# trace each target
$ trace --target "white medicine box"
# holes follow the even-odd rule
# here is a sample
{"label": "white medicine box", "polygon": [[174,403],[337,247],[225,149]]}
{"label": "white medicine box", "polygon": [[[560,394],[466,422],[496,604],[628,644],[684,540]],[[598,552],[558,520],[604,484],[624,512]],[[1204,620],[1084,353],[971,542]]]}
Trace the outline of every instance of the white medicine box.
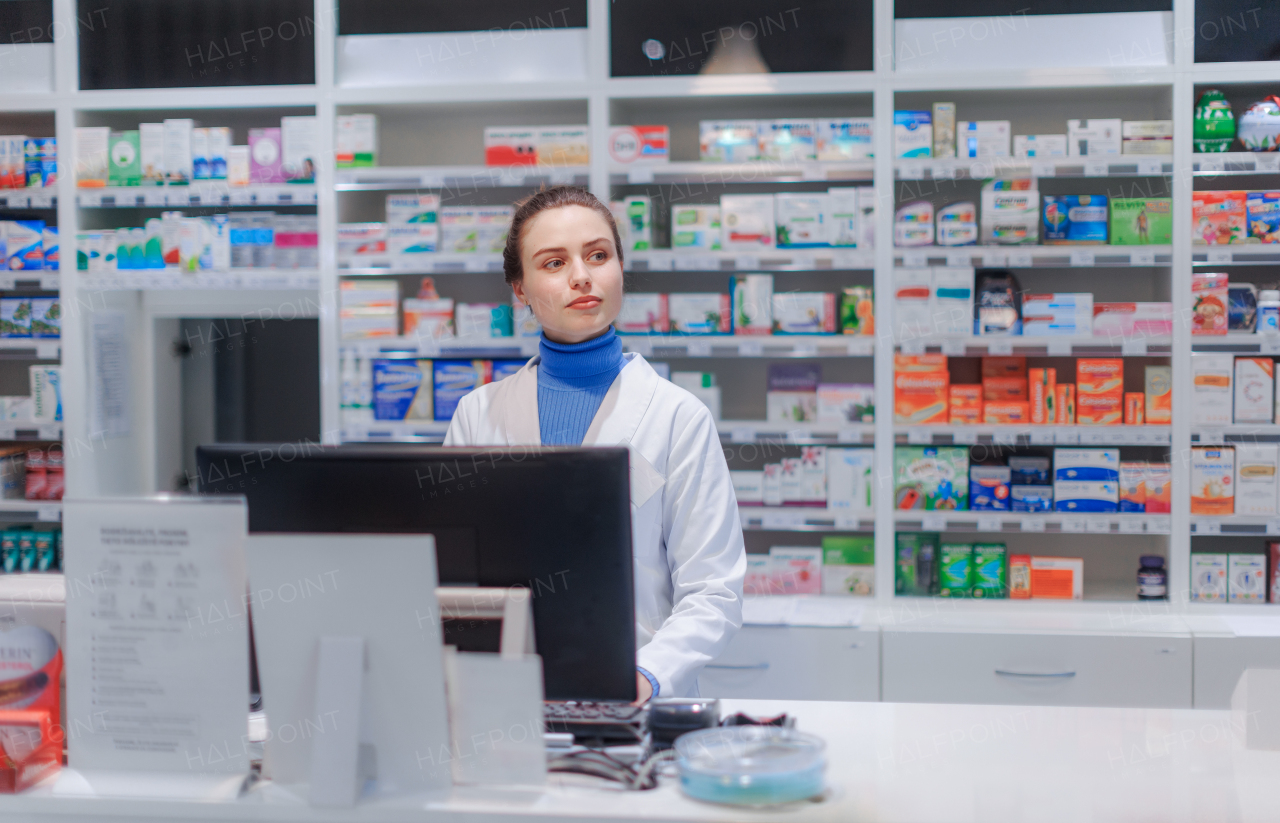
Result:
{"label": "white medicine box", "polygon": [[1235,361],[1234,384],[1234,423],[1269,423],[1273,420],[1274,376],[1274,362],[1271,358],[1253,357],[1237,357]]}

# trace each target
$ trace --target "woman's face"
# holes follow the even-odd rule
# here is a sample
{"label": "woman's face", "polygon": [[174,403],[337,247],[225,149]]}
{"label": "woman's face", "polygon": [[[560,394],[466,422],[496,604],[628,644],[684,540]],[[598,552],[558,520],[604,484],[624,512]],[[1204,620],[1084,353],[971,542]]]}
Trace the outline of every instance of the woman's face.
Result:
{"label": "woman's face", "polygon": [[623,292],[623,273],[613,240],[613,229],[600,214],[586,207],[571,205],[542,211],[525,224],[521,246],[523,280],[512,285],[517,298],[531,307],[549,340],[562,343],[578,343],[598,336],[615,320],[620,311]]}

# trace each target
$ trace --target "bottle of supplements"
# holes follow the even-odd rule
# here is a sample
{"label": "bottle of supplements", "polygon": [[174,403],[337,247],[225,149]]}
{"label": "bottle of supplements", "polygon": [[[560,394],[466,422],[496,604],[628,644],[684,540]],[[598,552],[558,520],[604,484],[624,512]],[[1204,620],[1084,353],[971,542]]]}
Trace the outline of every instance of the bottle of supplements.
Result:
{"label": "bottle of supplements", "polygon": [[1145,555],[1140,558],[1140,568],[1137,574],[1137,594],[1139,600],[1162,600],[1167,598],[1167,575],[1164,565],[1166,560],[1160,555]]}
{"label": "bottle of supplements", "polygon": [[1274,290],[1261,290],[1257,305],[1257,334],[1274,336],[1280,334],[1280,291]]}

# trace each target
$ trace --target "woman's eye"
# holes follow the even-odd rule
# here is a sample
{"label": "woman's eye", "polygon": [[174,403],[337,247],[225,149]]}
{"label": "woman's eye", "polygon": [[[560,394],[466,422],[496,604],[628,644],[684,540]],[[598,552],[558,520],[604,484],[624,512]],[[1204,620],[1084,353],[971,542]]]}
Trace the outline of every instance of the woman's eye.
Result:
{"label": "woman's eye", "polygon": [[557,268],[563,264],[560,260],[556,259],[552,259],[547,261],[544,265],[549,268]]}

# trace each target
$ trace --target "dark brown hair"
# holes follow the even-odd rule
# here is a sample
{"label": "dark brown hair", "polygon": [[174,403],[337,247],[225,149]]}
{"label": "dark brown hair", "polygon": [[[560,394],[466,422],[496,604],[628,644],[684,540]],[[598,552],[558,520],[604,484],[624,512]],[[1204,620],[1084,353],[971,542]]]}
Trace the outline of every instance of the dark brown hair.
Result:
{"label": "dark brown hair", "polygon": [[544,210],[576,205],[593,210],[604,219],[612,231],[615,250],[620,266],[624,260],[619,232],[613,216],[608,207],[586,189],[570,186],[556,186],[536,193],[517,203],[507,237],[506,245],[503,252],[503,263],[505,279],[509,285],[521,281],[523,277],[521,253],[522,233],[527,222]]}

